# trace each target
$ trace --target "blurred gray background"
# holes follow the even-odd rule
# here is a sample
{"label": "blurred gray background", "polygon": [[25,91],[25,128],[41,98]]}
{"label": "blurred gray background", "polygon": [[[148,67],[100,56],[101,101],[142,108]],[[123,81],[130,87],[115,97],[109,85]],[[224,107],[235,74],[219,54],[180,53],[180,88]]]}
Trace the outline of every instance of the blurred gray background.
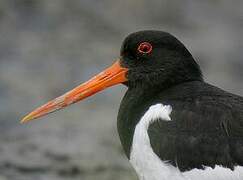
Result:
{"label": "blurred gray background", "polygon": [[132,32],[145,29],[156,29],[170,32],[180,39],[189,49],[202,68],[206,81],[239,95],[243,95],[243,59],[242,55],[243,45],[243,0],[183,0],[78,0],[0,0],[0,180],[100,180],[136,180],[136,176],[124,155],[119,141],[116,129],[116,117],[121,99],[126,90],[125,86],[117,86],[62,111],[25,125],[20,125],[19,121],[27,112],[74,87],[110,65],[119,55],[119,50],[123,38]]}

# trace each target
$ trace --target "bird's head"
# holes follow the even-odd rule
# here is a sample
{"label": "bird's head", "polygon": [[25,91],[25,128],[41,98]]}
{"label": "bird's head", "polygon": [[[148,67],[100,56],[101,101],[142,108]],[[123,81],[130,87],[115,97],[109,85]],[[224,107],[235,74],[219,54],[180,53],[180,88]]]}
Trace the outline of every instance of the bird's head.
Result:
{"label": "bird's head", "polygon": [[180,41],[179,41],[173,36],[168,33],[160,31],[141,31],[129,35],[122,44],[120,57],[113,65],[84,83],[70,91],[38,108],[23,118],[22,123],[24,123],[40,117],[60,109],[84,99],[98,92],[107,88],[121,83],[126,85],[130,88],[138,87],[139,88],[149,87],[160,88],[165,88],[183,82],[197,80],[202,80],[200,68],[194,60],[190,53]]}
{"label": "bird's head", "polygon": [[131,34],[125,39],[121,48],[121,65],[129,69],[127,76],[128,81],[126,84],[130,87],[139,86],[143,87],[144,86],[152,87],[156,86],[162,88],[166,88],[175,84],[183,82],[202,79],[201,71],[198,65],[194,60],[190,53],[180,41],[170,34],[165,32],[159,31],[142,31]]}

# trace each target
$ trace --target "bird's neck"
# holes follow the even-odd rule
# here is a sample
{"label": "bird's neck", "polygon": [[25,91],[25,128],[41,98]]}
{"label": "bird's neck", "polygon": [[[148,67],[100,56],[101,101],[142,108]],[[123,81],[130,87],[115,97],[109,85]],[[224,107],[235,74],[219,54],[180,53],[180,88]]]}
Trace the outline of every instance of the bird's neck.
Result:
{"label": "bird's neck", "polygon": [[117,125],[120,138],[123,147],[128,158],[130,157],[130,150],[132,143],[134,131],[137,124],[143,115],[154,101],[154,98],[157,92],[155,90],[151,89],[130,88],[126,93],[121,103],[119,112],[118,117]]}

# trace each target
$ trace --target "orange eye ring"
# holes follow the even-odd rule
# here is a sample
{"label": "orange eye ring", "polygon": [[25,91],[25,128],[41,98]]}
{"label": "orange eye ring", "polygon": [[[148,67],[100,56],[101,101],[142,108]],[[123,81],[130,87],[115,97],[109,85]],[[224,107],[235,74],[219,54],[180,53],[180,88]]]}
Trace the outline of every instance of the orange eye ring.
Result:
{"label": "orange eye ring", "polygon": [[139,44],[138,49],[137,49],[139,53],[146,54],[147,54],[151,53],[153,48],[151,44],[147,42],[143,42]]}

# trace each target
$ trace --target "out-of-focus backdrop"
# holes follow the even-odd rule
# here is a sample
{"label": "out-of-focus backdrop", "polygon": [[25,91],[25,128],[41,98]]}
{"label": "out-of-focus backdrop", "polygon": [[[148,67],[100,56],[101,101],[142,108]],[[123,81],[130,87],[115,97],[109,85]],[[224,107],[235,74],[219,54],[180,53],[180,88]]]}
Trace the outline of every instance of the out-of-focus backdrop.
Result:
{"label": "out-of-focus backdrop", "polygon": [[120,46],[124,37],[132,32],[145,29],[156,29],[170,32],[179,38],[189,49],[202,68],[206,81],[239,95],[243,95],[243,33],[243,0],[230,0],[150,0],[56,0],[0,0],[0,180],[117,180],[136,180],[136,176],[123,153],[116,129],[116,117],[121,99],[126,90],[126,87],[118,86],[106,91],[62,111],[25,125],[20,125],[19,120],[28,112],[36,107],[74,87],[111,64],[119,55]]}

